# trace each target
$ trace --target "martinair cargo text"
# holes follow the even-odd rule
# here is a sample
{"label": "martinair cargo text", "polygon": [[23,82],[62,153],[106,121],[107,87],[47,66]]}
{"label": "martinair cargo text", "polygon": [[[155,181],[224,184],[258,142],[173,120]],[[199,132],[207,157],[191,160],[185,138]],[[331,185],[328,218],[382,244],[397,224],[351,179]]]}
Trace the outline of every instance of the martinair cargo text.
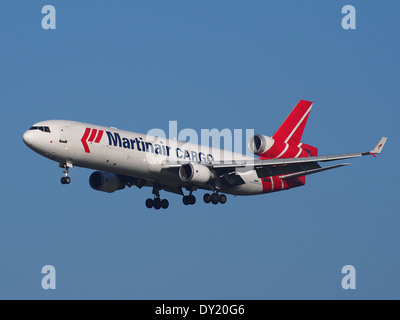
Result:
{"label": "martinair cargo text", "polygon": [[369,152],[324,156],[319,156],[317,148],[300,142],[312,107],[312,102],[301,100],[272,137],[261,135],[255,135],[250,139],[249,148],[258,158],[251,157],[206,146],[185,143],[174,140],[84,123],[60,120],[44,121],[33,125],[22,137],[28,147],[41,155],[59,163],[64,170],[64,175],[61,179],[62,184],[70,184],[69,169],[75,166],[97,170],[90,175],[89,184],[95,190],[111,193],[129,187],[152,187],[153,197],[146,200],[145,204],[148,208],[165,209],[169,207],[169,201],[160,197],[160,191],[172,192],[183,196],[183,204],[192,206],[196,201],[193,192],[199,189],[207,190],[203,198],[206,203],[223,204],[228,200],[225,194],[238,195],[255,195],[285,190],[305,185],[306,176],[312,174],[347,165],[343,163],[322,168],[319,163],[353,158],[381,153],[387,138],[382,138],[375,148]]}

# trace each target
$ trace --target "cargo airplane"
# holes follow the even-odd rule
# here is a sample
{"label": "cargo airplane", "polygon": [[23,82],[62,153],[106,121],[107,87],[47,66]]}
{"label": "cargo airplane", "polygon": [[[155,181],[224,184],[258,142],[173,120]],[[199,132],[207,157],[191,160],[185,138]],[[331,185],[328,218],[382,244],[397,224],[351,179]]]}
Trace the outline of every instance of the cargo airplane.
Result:
{"label": "cargo airplane", "polygon": [[317,148],[301,142],[302,137],[313,103],[302,99],[296,106],[272,137],[261,135],[254,135],[249,142],[249,149],[257,158],[227,151],[163,138],[106,127],[73,121],[55,120],[36,123],[23,134],[23,140],[28,147],[39,154],[59,163],[64,172],[61,183],[70,184],[69,169],[75,166],[97,170],[90,175],[89,184],[95,190],[111,193],[126,187],[151,187],[153,196],[145,201],[146,208],[165,209],[169,207],[169,201],[160,197],[160,191],[172,192],[183,196],[184,205],[195,205],[196,199],[193,192],[199,189],[207,190],[203,198],[205,203],[224,204],[228,201],[225,194],[236,195],[256,195],[286,190],[305,185],[306,176],[328,170],[348,165],[344,163],[323,167],[319,163],[353,158],[381,153],[387,138],[382,138],[373,150],[366,152],[323,156],[319,156]]}

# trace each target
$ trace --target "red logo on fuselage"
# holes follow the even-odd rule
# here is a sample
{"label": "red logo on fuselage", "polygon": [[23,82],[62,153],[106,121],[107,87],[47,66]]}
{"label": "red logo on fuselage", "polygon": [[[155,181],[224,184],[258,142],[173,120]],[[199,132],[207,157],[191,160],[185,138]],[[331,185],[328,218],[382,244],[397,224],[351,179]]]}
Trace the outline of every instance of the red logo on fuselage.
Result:
{"label": "red logo on fuselage", "polygon": [[81,140],[83,146],[86,153],[90,153],[88,142],[91,143],[99,143],[104,133],[104,131],[102,130],[93,129],[89,128],[86,128],[85,132]]}

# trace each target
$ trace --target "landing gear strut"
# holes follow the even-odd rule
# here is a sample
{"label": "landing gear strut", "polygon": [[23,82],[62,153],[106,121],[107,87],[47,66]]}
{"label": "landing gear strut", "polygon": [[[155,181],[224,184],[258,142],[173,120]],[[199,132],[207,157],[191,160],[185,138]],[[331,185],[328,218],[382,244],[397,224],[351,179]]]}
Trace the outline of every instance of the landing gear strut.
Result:
{"label": "landing gear strut", "polygon": [[149,198],[149,199],[146,200],[145,204],[148,209],[155,208],[153,209],[160,210],[161,208],[163,209],[167,209],[169,206],[169,201],[165,199],[160,199],[159,188],[154,187],[153,189],[154,199]]}
{"label": "landing gear strut", "polygon": [[70,167],[66,164],[60,164],[60,167],[64,168],[63,174],[64,172],[64,177],[61,178],[61,182],[63,185],[67,184],[67,185],[71,183],[71,178],[69,176],[69,169]]}
{"label": "landing gear strut", "polygon": [[225,194],[222,194],[214,193],[210,195],[211,194],[206,193],[203,198],[204,202],[207,203],[207,204],[211,202],[212,203],[215,205],[219,204],[217,203],[224,204],[227,202],[227,198]]}

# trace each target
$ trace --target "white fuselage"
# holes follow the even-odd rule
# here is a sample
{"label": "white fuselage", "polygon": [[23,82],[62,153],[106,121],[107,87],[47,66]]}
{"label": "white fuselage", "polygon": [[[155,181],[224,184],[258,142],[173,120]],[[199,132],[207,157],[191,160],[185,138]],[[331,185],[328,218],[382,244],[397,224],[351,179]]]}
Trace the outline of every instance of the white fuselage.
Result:
{"label": "white fuselage", "polygon": [[[188,186],[174,170],[166,169],[169,163],[196,163],[200,162],[205,163],[228,161],[253,160],[254,158],[219,149],[176,141],[133,132],[79,122],[59,120],[38,122],[32,127],[37,129],[28,130],[23,137],[24,142],[34,151],[50,159],[70,167],[74,166],[83,167],[146,180],[163,185],[183,188]],[[234,188],[220,190],[223,192],[236,195],[251,195],[264,193],[262,182],[254,170],[235,172],[243,179],[245,183]],[[211,190],[210,187],[205,184],[194,186],[198,188]]]}

